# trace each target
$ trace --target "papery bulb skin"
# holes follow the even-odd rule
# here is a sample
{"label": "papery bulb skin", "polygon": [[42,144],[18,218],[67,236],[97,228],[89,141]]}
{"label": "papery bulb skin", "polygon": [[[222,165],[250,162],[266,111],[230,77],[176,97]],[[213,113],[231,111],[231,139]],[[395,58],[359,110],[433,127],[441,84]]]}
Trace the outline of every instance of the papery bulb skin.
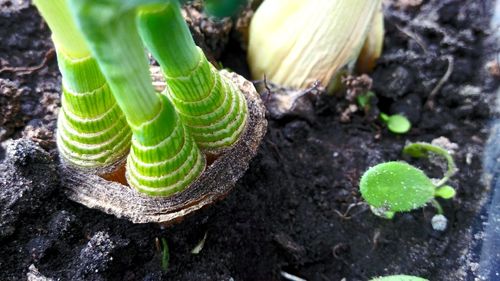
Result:
{"label": "papery bulb skin", "polygon": [[338,71],[356,59],[362,47],[373,20],[375,13],[380,7],[381,1],[352,0],[348,1],[338,0],[313,0],[307,1],[265,0],[255,13],[250,26],[248,61],[254,79],[263,79],[264,75],[273,82],[285,86],[297,88],[306,88],[319,79],[323,86],[328,86]]}

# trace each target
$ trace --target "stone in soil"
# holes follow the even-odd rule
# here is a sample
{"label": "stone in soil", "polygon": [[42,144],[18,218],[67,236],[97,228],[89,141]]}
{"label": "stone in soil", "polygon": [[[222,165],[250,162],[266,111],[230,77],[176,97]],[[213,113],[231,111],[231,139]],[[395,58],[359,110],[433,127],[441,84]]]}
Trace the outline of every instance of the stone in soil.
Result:
{"label": "stone in soil", "polygon": [[36,210],[54,191],[58,183],[55,165],[47,153],[31,140],[24,139],[5,141],[5,156],[3,160],[0,164],[0,238],[11,235],[16,230],[16,223],[23,214]]}
{"label": "stone in soil", "polygon": [[112,237],[106,232],[101,231],[94,234],[83,249],[81,251],[75,265],[76,270],[72,280],[106,280],[102,275],[107,269],[109,265],[113,260],[113,256],[119,248],[127,245],[129,241],[113,237]]}

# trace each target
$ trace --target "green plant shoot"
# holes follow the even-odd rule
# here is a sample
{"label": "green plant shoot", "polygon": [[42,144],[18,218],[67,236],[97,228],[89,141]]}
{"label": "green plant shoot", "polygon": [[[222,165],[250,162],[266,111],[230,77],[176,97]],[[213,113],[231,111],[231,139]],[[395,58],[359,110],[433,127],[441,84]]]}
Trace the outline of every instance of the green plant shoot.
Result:
{"label": "green plant shoot", "polygon": [[405,146],[403,150],[403,153],[416,158],[423,158],[428,157],[433,154],[442,157],[446,161],[447,165],[447,169],[442,179],[439,180],[436,186],[440,187],[446,183],[457,171],[457,168],[453,158],[447,150],[441,147],[427,143],[423,142],[415,142],[417,143],[412,143]]}
{"label": "green plant shoot", "polygon": [[179,115],[200,148],[207,151],[216,150],[230,146],[238,140],[245,127],[248,113],[245,96],[228,79],[221,75],[207,59],[202,50],[196,46],[191,35],[188,27],[181,14],[180,6],[177,0],[167,0],[158,5],[152,5],[141,7],[137,19],[139,30],[145,44],[159,63],[166,78],[167,86],[165,93],[173,103]]}
{"label": "green plant shoot", "polygon": [[360,179],[360,190],[363,197],[371,207],[375,214],[391,219],[394,213],[410,211],[424,206],[429,203],[433,204],[441,216],[443,212],[441,207],[435,198],[440,197],[444,199],[449,199],[455,196],[455,191],[452,187],[445,184],[456,171],[455,165],[451,156],[445,149],[426,143],[413,143],[408,145],[404,148],[403,152],[414,157],[425,157],[430,153],[435,153],[445,158],[448,164],[448,170],[443,178],[435,183],[421,170],[411,165],[404,162],[397,161],[381,163],[367,170]]}
{"label": "green plant shoot", "polygon": [[156,2],[151,0],[129,0],[125,1],[117,0],[103,0],[99,1],[83,0],[70,0],[71,7],[74,14],[88,44],[111,88],[116,100],[126,116],[133,133],[131,150],[127,159],[126,176],[129,184],[140,192],[153,196],[168,196],[183,190],[196,180],[203,171],[205,166],[205,159],[182,123],[171,102],[163,95],[155,93],[149,73],[148,63],[141,39],[137,31],[136,20],[136,11],[142,5]]}
{"label": "green plant shoot", "polygon": [[411,124],[409,120],[404,116],[399,114],[392,115],[388,115],[384,113],[381,113],[380,116],[381,120],[386,124],[388,129],[392,132],[396,134],[403,134],[408,132],[411,128]]}
{"label": "green plant shoot", "polygon": [[370,105],[370,101],[375,95],[376,94],[372,91],[368,91],[364,93],[357,96],[357,102],[360,107],[366,110],[367,108],[368,110]]}
{"label": "green plant shoot", "polygon": [[168,244],[165,238],[161,238],[162,248],[161,266],[163,271],[167,271],[169,266],[170,256]]}
{"label": "green plant shoot", "polygon": [[[411,128],[411,122],[405,116],[400,114],[390,115],[381,112],[379,116],[381,121],[385,123],[390,131],[396,134],[403,134],[408,132]],[[357,96],[357,104],[367,112],[370,107],[370,101],[375,95],[375,93],[371,91],[367,91],[366,93],[361,94]]]}
{"label": "green plant shoot", "polygon": [[91,54],[84,39],[71,16],[68,5],[66,0],[35,0],[34,3],[46,21],[52,32],[52,37],[57,53],[58,63],[62,76],[62,87],[63,91],[61,99],[62,107],[58,117],[57,143],[62,159],[66,162],[79,168],[90,169],[101,169],[125,158],[130,146],[131,132],[126,122],[125,117],[115,101],[108,84]]}

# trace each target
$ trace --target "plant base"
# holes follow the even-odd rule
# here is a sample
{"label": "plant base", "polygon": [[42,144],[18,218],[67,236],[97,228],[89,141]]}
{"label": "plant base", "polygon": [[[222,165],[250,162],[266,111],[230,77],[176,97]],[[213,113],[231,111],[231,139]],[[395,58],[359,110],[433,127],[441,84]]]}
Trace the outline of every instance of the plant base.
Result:
{"label": "plant base", "polygon": [[61,161],[58,169],[62,185],[65,187],[65,192],[69,198],[90,208],[94,208],[121,218],[125,218],[135,223],[170,223],[180,220],[185,216],[193,212],[224,198],[249,167],[249,162],[256,154],[260,143],[266,132],[267,126],[267,121],[265,117],[265,108],[259,95],[251,82],[236,74],[223,71],[221,73],[229,78],[238,86],[245,96],[249,112],[246,128],[238,142],[218,156],[215,161],[206,167],[205,172],[189,187],[185,190],[172,196],[164,198],[158,197],[148,197],[125,185],[107,180],[95,174],[83,173]]}

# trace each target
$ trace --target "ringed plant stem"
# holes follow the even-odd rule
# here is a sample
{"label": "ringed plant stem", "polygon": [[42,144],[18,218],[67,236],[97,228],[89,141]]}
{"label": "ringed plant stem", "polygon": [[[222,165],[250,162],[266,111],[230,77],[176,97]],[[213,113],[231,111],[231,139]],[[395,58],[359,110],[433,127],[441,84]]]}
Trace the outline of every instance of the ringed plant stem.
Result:
{"label": "ringed plant stem", "polygon": [[113,91],[115,97],[126,116],[133,133],[131,150],[127,160],[127,167],[126,176],[129,184],[140,192],[155,196],[167,196],[184,189],[192,183],[203,172],[205,165],[205,159],[183,125],[171,103],[165,96],[155,93],[149,73],[147,58],[135,24],[135,16],[136,6],[144,2],[135,0],[109,0],[103,1],[81,0],[71,0],[71,6],[91,50],[98,62]]}
{"label": "ringed plant stem", "polygon": [[159,63],[166,78],[167,86],[165,93],[170,99],[198,145],[202,149],[211,151],[230,146],[236,142],[246,126],[247,108],[245,97],[228,79],[221,75],[207,59],[203,52],[194,42],[187,25],[182,16],[178,0],[166,0],[161,4],[142,7],[139,11],[137,19],[139,32],[148,48]]}
{"label": "ringed plant stem", "polygon": [[64,53],[68,56],[76,59],[83,58],[90,56],[90,52],[81,34],[76,27],[74,20],[72,18],[68,8],[68,4],[66,0],[34,0],[33,2],[47,23],[52,33],[52,39],[56,46],[57,50]]}
{"label": "ringed plant stem", "polygon": [[39,10],[49,26],[56,49],[59,68],[62,75],[62,87],[63,91],[61,101],[62,107],[58,117],[58,125],[57,142],[60,154],[64,160],[80,168],[103,168],[111,165],[125,157],[130,146],[131,132],[126,122],[125,117],[117,105],[112,93],[95,60],[92,56],[82,35],[77,28],[69,10],[67,0],[35,0],[34,3]]}
{"label": "ringed plant stem", "polygon": [[89,45],[112,89],[118,103],[127,117],[128,122],[135,125],[139,125],[150,120],[157,115],[161,107],[161,102],[154,92],[148,72],[142,71],[148,69],[148,64],[134,20],[135,10],[127,10],[115,17],[107,18],[101,18],[108,10],[112,3],[120,1],[101,1],[97,2],[84,0],[72,0],[73,6],[78,8],[77,19],[88,41]]}

